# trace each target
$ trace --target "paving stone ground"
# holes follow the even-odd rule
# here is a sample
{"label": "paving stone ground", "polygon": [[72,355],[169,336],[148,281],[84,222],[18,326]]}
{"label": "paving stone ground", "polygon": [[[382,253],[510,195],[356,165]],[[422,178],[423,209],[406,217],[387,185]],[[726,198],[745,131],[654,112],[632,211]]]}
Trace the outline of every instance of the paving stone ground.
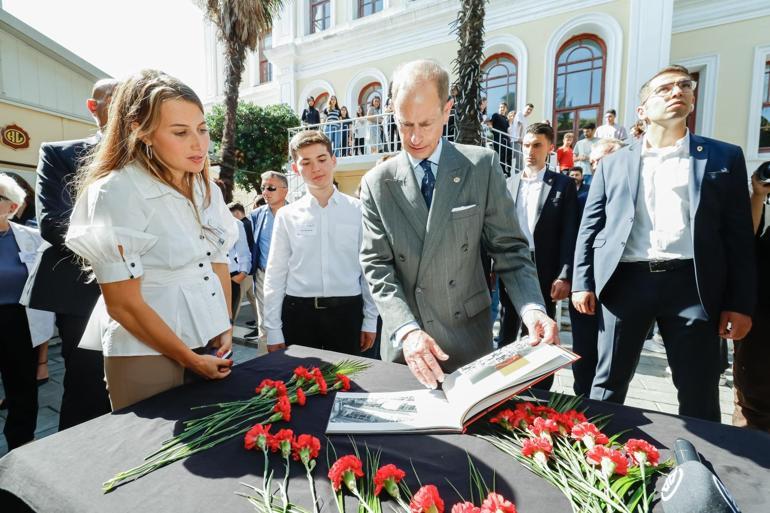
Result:
{"label": "paving stone ground", "polygon": [[[667,365],[665,355],[644,350],[636,374],[629,389],[626,405],[660,412],[676,414],[678,407],[676,392],[670,375],[666,371]],[[39,387],[39,408],[36,438],[42,438],[56,432],[58,425],[64,367],[57,338],[53,339],[49,351],[49,382]],[[258,348],[252,343],[241,338],[252,329],[245,327],[247,309],[243,307],[235,328],[234,360],[237,364],[265,354],[264,348]],[[720,400],[723,423],[730,424],[733,408],[732,370],[728,368],[720,384]],[[553,391],[572,394],[573,381],[571,369],[567,368],[559,371],[556,375]],[[571,335],[566,321],[562,323],[563,330],[560,334],[563,346],[571,347]],[[0,436],[0,457],[7,452],[5,439]],[[0,432],[4,426],[7,410],[0,410]]]}

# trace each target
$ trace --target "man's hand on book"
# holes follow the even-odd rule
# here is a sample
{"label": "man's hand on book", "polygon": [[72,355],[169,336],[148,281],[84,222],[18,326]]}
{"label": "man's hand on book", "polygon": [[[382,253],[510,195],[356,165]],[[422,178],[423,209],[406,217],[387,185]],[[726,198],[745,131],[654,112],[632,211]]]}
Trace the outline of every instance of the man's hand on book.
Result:
{"label": "man's hand on book", "polygon": [[443,382],[444,378],[444,374],[436,358],[445,361],[450,357],[444,353],[434,339],[425,332],[421,330],[415,330],[410,332],[404,337],[403,350],[404,357],[406,362],[414,376],[425,386],[432,389],[436,388],[438,382]]}
{"label": "man's hand on book", "polygon": [[548,344],[552,344],[559,345],[558,328],[555,321],[549,317],[545,312],[537,309],[532,309],[525,312],[522,320],[527,327],[531,345],[536,345],[542,342]]}

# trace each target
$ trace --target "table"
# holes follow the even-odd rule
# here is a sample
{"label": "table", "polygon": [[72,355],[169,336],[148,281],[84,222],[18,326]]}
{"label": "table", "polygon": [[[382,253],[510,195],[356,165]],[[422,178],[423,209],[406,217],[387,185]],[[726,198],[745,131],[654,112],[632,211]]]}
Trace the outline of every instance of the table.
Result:
{"label": "table", "polygon": [[[248,398],[262,378],[287,379],[295,366],[338,362],[347,356],[293,345],[285,352],[273,353],[236,366],[230,377],[222,381],[195,383],[163,393],[127,409],[104,416],[14,450],[0,460],[0,512],[16,511],[54,512],[104,512],[205,511],[248,512],[254,509],[235,491],[248,491],[240,482],[261,485],[262,453],[244,450],[241,436],[210,450],[172,464],[108,494],[101,493],[101,484],[118,472],[133,467],[180,428],[181,421],[191,418],[190,406]],[[472,455],[478,468],[491,485],[493,472],[497,490],[514,502],[521,513],[571,511],[560,492],[481,439],[466,435],[401,435],[355,436],[362,451],[364,443],[373,449],[382,449],[381,463],[394,463],[406,470],[412,491],[417,489],[410,463],[411,458],[422,482],[437,484],[448,508],[459,500],[448,481],[468,498],[467,454]],[[770,504],[770,435],[695,419],[586,400],[590,414],[613,413],[610,433],[636,426],[628,436],[644,437],[663,449],[662,456],[666,458],[676,437],[689,438],[731,491],[744,513],[767,512]],[[293,408],[290,426],[297,433],[311,433],[322,439],[322,451],[314,475],[323,513],[337,513],[327,475],[325,437],[323,433],[332,403],[332,395],[310,397],[306,406]],[[373,366],[354,378],[354,390],[393,391],[420,388],[405,366],[371,360]],[[311,505],[303,468],[294,464],[289,488],[291,499],[300,504]],[[349,453],[352,445],[347,436],[332,436],[338,456]],[[270,466],[280,478],[283,474],[282,463],[275,457]],[[347,511],[355,512],[351,501]]]}

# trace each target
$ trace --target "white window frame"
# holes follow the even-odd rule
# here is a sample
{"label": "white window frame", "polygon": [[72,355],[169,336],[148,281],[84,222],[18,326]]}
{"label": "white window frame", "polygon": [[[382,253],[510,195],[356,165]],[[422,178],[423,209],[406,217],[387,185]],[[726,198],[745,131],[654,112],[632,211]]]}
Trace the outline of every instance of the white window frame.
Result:
{"label": "white window frame", "polygon": [[528,55],[527,48],[523,41],[517,37],[512,35],[500,35],[489,38],[486,42],[483,52],[482,62],[492,55],[499,53],[507,53],[513,55],[517,61],[517,80],[516,103],[515,110],[520,113],[529,101],[527,98],[527,87]]}
{"label": "white window frame", "polygon": [[301,3],[303,10],[300,17],[303,21],[303,37],[313,37],[325,34],[334,29],[336,25],[335,20],[336,0],[330,0],[329,4],[330,14],[330,22],[327,28],[319,32],[311,33],[310,29],[312,24],[312,21],[310,15],[310,5],[312,0],[303,0]]}
{"label": "white window frame", "polygon": [[760,109],[762,102],[763,82],[766,64],[770,56],[770,44],[759,45],[754,48],[754,57],[752,69],[752,77],[749,107],[747,139],[747,160],[752,161],[767,160],[770,156],[770,152],[759,152],[759,133],[761,118]]}

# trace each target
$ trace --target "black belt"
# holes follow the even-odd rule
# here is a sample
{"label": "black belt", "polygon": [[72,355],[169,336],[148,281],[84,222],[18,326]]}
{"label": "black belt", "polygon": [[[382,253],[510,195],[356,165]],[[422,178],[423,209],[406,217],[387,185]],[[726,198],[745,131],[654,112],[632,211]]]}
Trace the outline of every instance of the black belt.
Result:
{"label": "black belt", "polygon": [[678,269],[694,265],[692,259],[675,259],[673,260],[643,261],[635,262],[621,262],[621,265],[635,268],[637,269],[655,273],[660,272],[664,272]]}
{"label": "black belt", "polygon": [[319,309],[332,308],[353,303],[361,299],[362,295],[335,297],[301,297],[286,295],[286,300],[293,301],[301,305],[307,306],[311,306],[315,309]]}

